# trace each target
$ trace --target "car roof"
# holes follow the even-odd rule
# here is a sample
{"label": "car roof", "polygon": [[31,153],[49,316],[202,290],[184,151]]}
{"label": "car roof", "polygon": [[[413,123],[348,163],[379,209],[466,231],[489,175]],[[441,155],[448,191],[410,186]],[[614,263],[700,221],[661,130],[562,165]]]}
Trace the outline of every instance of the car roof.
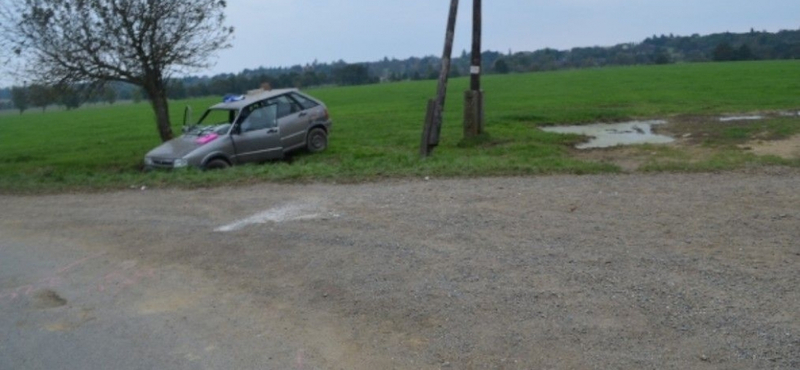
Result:
{"label": "car roof", "polygon": [[291,92],[299,92],[299,90],[295,88],[291,88],[289,89],[259,90],[252,91],[245,95],[241,95],[242,99],[233,101],[220,103],[213,106],[209,109],[232,110],[239,110],[253,103],[270,98],[279,96]]}

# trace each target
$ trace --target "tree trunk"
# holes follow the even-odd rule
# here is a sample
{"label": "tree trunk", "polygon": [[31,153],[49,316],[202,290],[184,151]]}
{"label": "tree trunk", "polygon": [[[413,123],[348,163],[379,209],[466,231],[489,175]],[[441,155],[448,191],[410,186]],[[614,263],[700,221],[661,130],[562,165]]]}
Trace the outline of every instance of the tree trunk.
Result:
{"label": "tree trunk", "polygon": [[162,142],[165,142],[173,138],[173,134],[170,121],[169,108],[166,89],[163,80],[159,77],[149,78],[145,83],[144,89],[148,93],[152,108],[153,108],[155,115],[157,127]]}

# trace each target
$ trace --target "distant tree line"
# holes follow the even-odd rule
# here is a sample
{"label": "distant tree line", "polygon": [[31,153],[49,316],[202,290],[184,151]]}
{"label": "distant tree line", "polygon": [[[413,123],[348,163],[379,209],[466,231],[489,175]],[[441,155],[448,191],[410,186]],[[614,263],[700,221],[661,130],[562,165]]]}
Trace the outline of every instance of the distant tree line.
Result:
{"label": "distant tree line", "polygon": [[[717,62],[734,61],[796,59],[800,58],[800,30],[773,33],[752,31],[748,33],[737,34],[729,32],[705,36],[695,35],[689,36],[655,35],[639,43],[620,44],[612,47],[587,47],[564,50],[546,49],[533,52],[523,52],[500,55],[489,52],[490,59],[484,53],[484,59],[495,73],[529,72],[610,66],[665,64],[693,62]],[[461,67],[468,68],[468,64]]]}
{"label": "distant tree line", "polygon": [[114,83],[100,86],[74,85],[47,86],[36,84],[21,86],[15,86],[0,94],[0,109],[16,109],[21,113],[30,109],[39,109],[44,111],[53,106],[61,106],[68,110],[76,109],[86,103],[102,103],[113,104],[120,98],[127,100],[141,100],[141,92],[126,84],[118,83]]}
{"label": "distant tree line", "polygon": [[[544,49],[532,52],[509,52],[486,51],[482,55],[485,74],[519,73],[613,66],[646,65],[694,62],[716,62],[760,60],[800,59],[800,30],[785,30],[774,33],[751,30],[747,33],[721,33],[704,36],[653,35],[640,43],[628,43],[607,47],[581,47],[568,50]],[[275,88],[295,87],[302,88],[329,85],[358,85],[395,81],[437,79],[440,67],[440,58],[430,56],[420,58],[414,57],[403,60],[385,58],[376,62],[349,64],[341,60],[330,63],[314,63],[284,67],[247,69],[237,74],[222,74],[210,77],[195,76],[169,80],[167,97],[174,99],[241,93],[266,83]],[[98,88],[50,88],[39,86],[29,86],[25,88],[0,89],[0,108],[9,108],[9,100],[21,111],[31,108],[45,109],[54,104],[74,108],[85,102],[104,102],[112,104],[117,100],[142,100],[148,96],[139,89],[126,84],[117,83]],[[452,60],[451,78],[469,74],[470,56],[464,51]],[[28,93],[24,94],[19,89],[26,89]]]}

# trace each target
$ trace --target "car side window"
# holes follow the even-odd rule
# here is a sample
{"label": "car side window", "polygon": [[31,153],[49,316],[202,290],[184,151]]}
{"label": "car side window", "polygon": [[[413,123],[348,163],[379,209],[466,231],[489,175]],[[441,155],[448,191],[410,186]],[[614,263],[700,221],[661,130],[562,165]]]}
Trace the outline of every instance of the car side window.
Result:
{"label": "car side window", "polygon": [[278,106],[278,117],[279,119],[298,112],[302,110],[301,106],[287,96],[284,95],[271,100],[277,102]]}
{"label": "car side window", "polygon": [[291,105],[285,102],[279,102],[277,106],[278,108],[277,117],[280,118],[286,117],[292,113],[291,109]]}
{"label": "car side window", "polygon": [[291,96],[303,109],[309,109],[318,106],[319,104],[301,95],[296,93],[292,93]]}
{"label": "car side window", "polygon": [[253,106],[247,111],[247,115],[242,121],[240,130],[242,133],[260,130],[269,128],[276,127],[277,123],[276,116],[277,118],[277,106],[273,104],[274,105],[257,106]]}

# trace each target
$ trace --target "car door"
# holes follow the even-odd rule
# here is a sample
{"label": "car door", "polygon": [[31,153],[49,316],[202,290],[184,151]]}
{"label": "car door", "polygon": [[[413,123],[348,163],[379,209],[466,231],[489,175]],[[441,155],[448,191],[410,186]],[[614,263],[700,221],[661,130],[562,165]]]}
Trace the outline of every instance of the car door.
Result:
{"label": "car door", "polygon": [[271,104],[264,102],[259,102],[243,109],[231,136],[236,153],[237,163],[258,162],[282,157],[283,151],[280,128],[277,122],[277,104]]}
{"label": "car door", "polygon": [[285,95],[276,99],[278,106],[278,125],[282,134],[282,144],[285,150],[289,150],[304,146],[305,144],[306,130],[309,125],[309,118],[308,114],[299,104]]}

